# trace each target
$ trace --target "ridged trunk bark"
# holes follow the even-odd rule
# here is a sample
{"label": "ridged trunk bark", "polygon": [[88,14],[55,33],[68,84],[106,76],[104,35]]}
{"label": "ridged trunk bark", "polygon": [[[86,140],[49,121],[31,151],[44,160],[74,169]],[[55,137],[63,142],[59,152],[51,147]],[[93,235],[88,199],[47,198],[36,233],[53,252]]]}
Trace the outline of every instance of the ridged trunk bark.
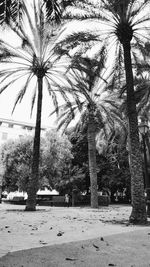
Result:
{"label": "ridged trunk bark", "polygon": [[44,78],[40,77],[38,79],[38,94],[37,107],[36,122],[34,139],[33,148],[33,156],[32,161],[31,176],[29,182],[27,191],[28,197],[27,201],[26,202],[26,206],[25,210],[28,211],[35,211],[36,209],[36,194],[38,189],[39,171],[39,167],[40,149],[40,142],[41,124],[42,105],[42,99],[43,83],[43,79]]}
{"label": "ridged trunk bark", "polygon": [[[143,136],[144,152],[144,159],[145,171],[146,181],[146,185],[147,201],[147,217],[149,217],[150,219],[150,175],[148,170],[149,168],[150,152],[150,146],[148,133],[145,133],[145,136]],[[147,155],[146,146],[148,149],[148,158]]]}
{"label": "ridged trunk bark", "polygon": [[133,75],[131,57],[131,51],[130,42],[131,41],[127,40],[123,42],[124,58],[126,78],[127,94],[127,109],[128,117],[129,139],[129,149],[130,161],[131,183],[131,187],[132,207],[132,211],[129,220],[131,223],[138,224],[145,224],[147,221],[146,208],[146,204],[144,192],[144,183],[142,167],[142,158],[140,148],[139,136],[137,115],[135,97],[134,90]]}
{"label": "ridged trunk bark", "polygon": [[91,208],[98,208],[98,200],[97,183],[97,174],[96,157],[96,148],[95,135],[96,131],[94,122],[93,121],[93,116],[90,116],[89,120],[88,129],[88,150],[89,166],[90,182],[91,200]]}

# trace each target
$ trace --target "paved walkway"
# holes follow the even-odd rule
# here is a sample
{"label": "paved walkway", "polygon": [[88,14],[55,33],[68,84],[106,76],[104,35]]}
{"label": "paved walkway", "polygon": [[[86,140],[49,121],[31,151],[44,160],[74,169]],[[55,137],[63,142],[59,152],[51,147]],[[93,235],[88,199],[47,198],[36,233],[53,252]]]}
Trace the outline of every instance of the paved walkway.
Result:
{"label": "paved walkway", "polygon": [[108,236],[103,237],[100,238],[62,244],[58,245],[48,246],[10,253],[9,253],[0,259],[0,267],[70,267],[74,266],[81,267],[104,267],[108,266],[129,267],[150,267],[150,255],[149,251],[150,245],[150,229],[146,229],[136,230],[131,232]]}

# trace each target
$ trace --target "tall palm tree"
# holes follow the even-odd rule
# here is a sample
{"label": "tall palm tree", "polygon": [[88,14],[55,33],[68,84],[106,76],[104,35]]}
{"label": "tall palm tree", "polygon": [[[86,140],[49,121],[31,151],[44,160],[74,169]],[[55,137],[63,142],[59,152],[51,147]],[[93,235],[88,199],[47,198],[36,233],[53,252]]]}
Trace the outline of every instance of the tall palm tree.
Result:
{"label": "tall palm tree", "polygon": [[103,129],[104,132],[108,131],[108,128],[113,129],[117,123],[122,125],[121,115],[118,109],[119,105],[117,101],[116,95],[106,92],[103,83],[105,83],[102,77],[103,71],[103,59],[102,55],[99,61],[95,59],[91,59],[87,57],[77,57],[75,61],[73,61],[71,72],[72,73],[68,75],[68,79],[72,81],[66,91],[72,91],[72,95],[74,99],[72,102],[65,103],[64,105],[59,106],[59,108],[52,113],[57,112],[58,116],[58,128],[63,127],[64,130],[72,123],[74,119],[77,120],[76,128],[84,130],[87,134],[88,146],[89,168],[90,179],[91,201],[91,208],[98,208],[97,180],[96,152],[96,137],[99,132]]}
{"label": "tall palm tree", "polygon": [[[114,84],[118,76],[119,77],[125,77],[126,81],[127,114],[128,118],[128,128],[130,148],[130,160],[131,182],[132,206],[132,211],[129,219],[131,223],[146,223],[147,219],[146,212],[146,206],[144,192],[144,185],[142,171],[142,161],[140,149],[139,138],[136,104],[134,91],[133,72],[133,67],[135,67],[139,57],[146,59],[145,56],[145,42],[148,42],[149,38],[148,32],[150,27],[150,23],[149,12],[150,2],[146,0],[112,0],[86,1],[78,1],[76,9],[68,10],[67,16],[78,18],[84,20],[95,21],[93,32],[97,36],[104,40],[104,46],[107,48],[109,59],[108,63],[112,71]],[[73,35],[73,41],[77,39],[77,35],[80,35],[80,39],[87,41],[84,29],[80,34]],[[82,33],[84,31],[84,36]]]}
{"label": "tall palm tree", "polygon": [[57,89],[57,83],[63,84],[64,79],[64,75],[65,62],[54,54],[54,48],[57,38],[53,33],[53,28],[55,32],[55,27],[53,27],[53,22],[48,24],[45,15],[45,7],[39,0],[38,3],[34,0],[34,5],[28,8],[26,4],[22,2],[22,8],[23,16],[18,27],[14,28],[15,32],[20,39],[22,46],[16,47],[0,39],[0,67],[1,71],[0,76],[0,93],[10,88],[14,83],[18,88],[18,94],[15,101],[13,110],[13,112],[17,104],[21,102],[27,90],[32,90],[31,113],[32,113],[35,102],[37,101],[36,121],[33,151],[31,175],[27,192],[28,194],[28,198],[26,204],[26,210],[36,210],[36,194],[38,186],[39,167],[40,145],[41,119],[43,91],[47,88],[49,94],[52,99],[55,106],[57,106],[57,96],[59,92],[66,101],[67,97],[66,94],[61,88]]}

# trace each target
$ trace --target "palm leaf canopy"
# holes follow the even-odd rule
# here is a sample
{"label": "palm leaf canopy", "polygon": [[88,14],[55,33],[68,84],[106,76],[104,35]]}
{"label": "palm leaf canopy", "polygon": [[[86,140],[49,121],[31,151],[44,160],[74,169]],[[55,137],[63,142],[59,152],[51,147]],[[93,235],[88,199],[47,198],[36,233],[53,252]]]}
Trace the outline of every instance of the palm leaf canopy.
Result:
{"label": "palm leaf canopy", "polygon": [[12,85],[18,87],[18,92],[14,106],[15,109],[17,103],[21,102],[27,90],[32,90],[31,112],[32,112],[36,97],[37,90],[38,77],[43,78],[44,91],[46,89],[51,97],[56,108],[58,105],[57,98],[57,94],[61,94],[62,99],[68,99],[67,95],[60,87],[58,91],[57,84],[65,84],[66,82],[64,74],[65,72],[65,68],[68,63],[66,56],[61,58],[55,55],[54,50],[55,44],[57,41],[56,31],[56,27],[53,27],[53,23],[48,25],[45,16],[46,11],[45,6],[40,4],[40,0],[38,3],[34,0],[34,5],[30,7],[30,11],[28,11],[27,5],[23,3],[22,14],[23,12],[23,19],[18,27],[14,30],[18,39],[16,39],[20,44],[16,48],[16,44],[12,45],[0,39],[0,86],[0,93],[1,93],[10,87],[13,88]]}
{"label": "palm leaf canopy", "polygon": [[150,108],[150,78],[149,73],[144,73],[137,77],[136,76],[135,83],[135,95],[137,106],[138,115],[141,117],[149,118]]}
{"label": "palm leaf canopy", "polygon": [[21,12],[22,6],[22,0],[0,0],[0,24],[3,25],[5,23],[9,25],[11,21],[19,22],[22,16],[22,10]]}
{"label": "palm leaf canopy", "polygon": [[57,23],[60,23],[63,16],[63,13],[65,9],[69,6],[70,8],[70,6],[74,6],[74,4],[78,1],[76,0],[43,0],[43,1],[46,5],[46,12],[48,20],[53,21]]}
{"label": "palm leaf canopy", "polygon": [[[22,18],[22,5],[26,2],[27,4],[27,1],[30,6],[31,0],[25,1],[27,0],[0,0],[0,25],[6,24],[11,25],[13,22],[19,24]],[[46,11],[46,19],[51,22],[53,21],[55,23],[60,23],[62,18],[63,13],[67,6],[74,6],[74,5],[77,0],[39,0],[35,2],[39,2],[42,4],[40,5],[45,5]],[[32,1],[33,3],[34,1],[34,0]]]}
{"label": "palm leaf canopy", "polygon": [[[145,117],[148,119],[150,111],[150,75],[147,67],[146,70],[144,65],[144,72],[143,70],[134,77],[135,97],[137,112],[139,117]],[[122,88],[120,96],[122,99],[121,109],[126,116],[127,113],[127,105],[125,89],[126,91],[126,85],[123,85]],[[150,70],[150,66],[148,65],[147,66]],[[110,86],[111,88],[111,85]]]}
{"label": "palm leaf canopy", "polygon": [[[94,44],[96,49],[96,47],[103,42],[103,46],[107,48],[107,60],[106,64],[110,72],[110,78],[113,74],[112,86],[119,80],[120,85],[122,80],[125,76],[124,66],[123,51],[122,43],[124,38],[125,40],[129,39],[131,44],[132,63],[135,70],[138,72],[138,61],[139,57],[145,60],[147,53],[145,47],[145,43],[149,43],[150,39],[149,31],[150,29],[150,15],[149,11],[150,7],[150,2],[146,0],[115,0],[111,1],[107,0],[87,0],[77,1],[76,6],[71,7],[66,10],[66,16],[76,19],[77,18],[81,20],[87,21],[89,26],[88,29],[85,27],[85,23],[81,22],[80,26],[78,26],[80,30],[71,33],[69,43],[62,41],[61,46],[63,50],[64,46],[66,49],[71,50],[73,44],[78,42],[78,46],[83,45],[83,41],[86,45],[88,42],[87,35],[90,29],[92,36],[90,41],[86,46],[89,50],[89,45],[93,50]],[[95,40],[93,39],[95,34]],[[67,41],[69,37],[65,40]]]}
{"label": "palm leaf canopy", "polygon": [[[102,129],[108,132],[108,129],[114,129],[115,124],[123,125],[121,114],[119,110],[120,101],[117,94],[112,92],[106,91],[107,83],[105,79],[104,56],[104,51],[100,50],[98,54],[101,54],[100,61],[97,56],[96,58],[82,57],[74,57],[72,63],[71,68],[67,76],[70,82],[67,91],[72,92],[73,101],[71,101],[60,106],[57,111],[58,114],[58,128],[62,128],[65,130],[73,121],[78,122],[76,126],[78,129],[82,127],[86,132],[89,121],[89,118],[92,111],[92,116],[98,132]],[[55,109],[51,114],[51,115],[56,112]]]}

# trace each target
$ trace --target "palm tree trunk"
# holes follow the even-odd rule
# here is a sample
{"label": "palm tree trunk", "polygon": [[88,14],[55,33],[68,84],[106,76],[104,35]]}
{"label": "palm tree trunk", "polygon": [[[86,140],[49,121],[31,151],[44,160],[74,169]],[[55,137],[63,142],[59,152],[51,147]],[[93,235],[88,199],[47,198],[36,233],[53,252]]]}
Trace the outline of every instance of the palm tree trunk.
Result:
{"label": "palm tree trunk", "polygon": [[89,116],[88,133],[88,148],[89,166],[90,181],[91,201],[91,208],[98,208],[98,201],[97,184],[97,176],[96,159],[96,150],[95,133],[96,131],[94,122],[93,121],[93,116]]}
{"label": "palm tree trunk", "polygon": [[131,183],[132,210],[131,214],[129,219],[131,223],[138,224],[142,224],[146,223],[147,219],[146,212],[146,204],[144,192],[144,182],[142,168],[142,158],[140,148],[138,125],[136,106],[134,91],[133,76],[131,58],[131,51],[130,42],[127,38],[127,40],[123,42],[124,58],[126,76],[127,96],[127,110],[128,116],[129,138],[129,147],[130,161]]}
{"label": "palm tree trunk", "polygon": [[[145,169],[147,177],[146,184],[147,202],[146,200],[147,204],[147,216],[150,217],[150,175],[149,170],[150,164],[149,166],[150,162],[150,146],[148,133],[145,133],[145,137],[143,141],[144,141],[145,145],[144,143],[145,146],[144,151],[145,163],[144,161],[145,167],[147,169]],[[146,145],[148,149],[148,156],[147,158]]]}
{"label": "palm tree trunk", "polygon": [[40,141],[41,123],[42,104],[42,99],[43,83],[43,79],[42,77],[38,77],[38,96],[37,107],[36,122],[34,139],[33,150],[32,167],[31,172],[31,176],[29,182],[27,191],[28,197],[25,210],[28,211],[35,211],[36,209],[36,194],[38,189],[39,171],[39,167],[40,149]]}

